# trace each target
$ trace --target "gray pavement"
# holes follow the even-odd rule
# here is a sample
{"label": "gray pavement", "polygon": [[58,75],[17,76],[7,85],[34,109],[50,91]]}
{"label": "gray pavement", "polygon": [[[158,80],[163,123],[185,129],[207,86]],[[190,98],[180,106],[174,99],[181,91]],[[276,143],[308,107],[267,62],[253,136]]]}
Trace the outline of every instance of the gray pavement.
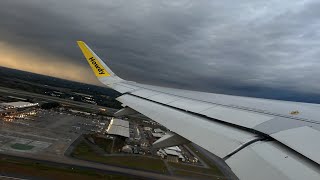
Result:
{"label": "gray pavement", "polygon": [[28,180],[24,178],[11,177],[11,176],[0,175],[0,179],[5,180]]}
{"label": "gray pavement", "polygon": [[71,158],[63,156],[58,157],[50,155],[34,156],[31,154],[19,153],[15,153],[9,152],[4,154],[23,158],[37,160],[44,163],[58,163],[76,166],[77,167],[87,168],[111,172],[119,174],[135,176],[136,177],[140,177],[146,179],[173,180],[178,180],[187,179],[185,178],[177,177],[173,176],[165,175],[147,171],[137,170],[133,169],[114,166],[98,163]]}

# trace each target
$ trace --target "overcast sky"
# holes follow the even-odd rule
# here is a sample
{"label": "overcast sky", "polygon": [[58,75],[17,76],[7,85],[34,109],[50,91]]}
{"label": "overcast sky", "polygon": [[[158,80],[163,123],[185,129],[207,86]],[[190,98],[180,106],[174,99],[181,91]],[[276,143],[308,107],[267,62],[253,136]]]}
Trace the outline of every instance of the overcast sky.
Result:
{"label": "overcast sky", "polygon": [[235,1],[227,0],[221,1],[207,0],[133,0],[70,0],[66,1],[48,0],[1,0],[0,9],[0,62],[2,66],[20,69],[83,82],[97,84],[96,80],[93,75],[76,44],[76,40],[84,40],[120,77],[130,80],[152,84],[213,92],[266,97],[272,97],[293,96],[320,95],[320,0],[280,0],[261,1],[249,0]]}

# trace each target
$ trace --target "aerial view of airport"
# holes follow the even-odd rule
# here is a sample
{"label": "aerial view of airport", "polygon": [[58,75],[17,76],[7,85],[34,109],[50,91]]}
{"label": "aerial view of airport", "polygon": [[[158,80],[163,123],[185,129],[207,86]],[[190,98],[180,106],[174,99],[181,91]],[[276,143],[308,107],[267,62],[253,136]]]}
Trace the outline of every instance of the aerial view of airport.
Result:
{"label": "aerial view of airport", "polygon": [[252,0],[226,1],[202,0],[69,0],[65,1],[49,0],[0,0],[0,180],[128,180],[320,180],[320,29],[320,0],[278,0],[262,1]]}
{"label": "aerial view of airport", "polygon": [[[69,176],[73,178],[87,179],[94,178],[101,179],[116,178],[125,179],[129,177],[134,177],[142,179],[183,179],[187,178],[194,179],[226,179],[221,169],[216,166],[214,162],[208,161],[203,149],[189,142],[175,146],[163,148],[153,148],[152,144],[169,133],[168,129],[138,113],[126,116],[114,117],[114,113],[119,110],[119,104],[113,101],[117,93],[104,88],[72,82],[25,72],[5,68],[1,68],[0,109],[1,120],[0,137],[0,151],[1,163],[11,164],[1,168],[2,175],[13,175],[18,178],[44,178],[49,177],[60,178],[61,174],[56,173],[60,171],[65,172],[62,176]],[[95,93],[101,90],[105,90],[103,94]],[[69,85],[77,88],[68,88]],[[59,169],[60,165],[64,168]]]}

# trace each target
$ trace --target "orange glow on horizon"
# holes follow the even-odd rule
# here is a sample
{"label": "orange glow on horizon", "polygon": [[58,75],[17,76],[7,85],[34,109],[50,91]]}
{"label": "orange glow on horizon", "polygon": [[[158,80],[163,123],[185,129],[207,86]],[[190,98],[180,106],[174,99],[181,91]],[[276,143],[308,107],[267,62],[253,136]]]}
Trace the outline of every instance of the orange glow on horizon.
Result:
{"label": "orange glow on horizon", "polygon": [[56,57],[51,55],[45,55],[38,52],[32,52],[17,48],[11,46],[5,43],[0,42],[0,54],[2,54],[2,57],[0,57],[0,66],[31,72],[60,78],[75,81],[86,83],[90,84],[101,85],[92,72],[88,64],[88,67],[83,66],[75,64],[74,65],[70,59]]}

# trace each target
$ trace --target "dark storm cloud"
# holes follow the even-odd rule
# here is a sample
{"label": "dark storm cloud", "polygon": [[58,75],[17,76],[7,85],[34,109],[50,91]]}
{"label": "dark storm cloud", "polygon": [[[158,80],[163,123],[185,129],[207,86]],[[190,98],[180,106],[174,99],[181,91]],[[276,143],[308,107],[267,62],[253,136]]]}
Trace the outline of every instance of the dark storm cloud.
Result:
{"label": "dark storm cloud", "polygon": [[75,64],[86,65],[80,52],[76,46],[74,41],[81,39],[87,42],[97,53],[103,59],[108,59],[108,63],[116,73],[125,78],[142,82],[215,92],[223,92],[249,95],[253,93],[260,95],[288,90],[297,92],[318,93],[320,89],[319,81],[320,73],[320,50],[320,27],[320,5],[317,0],[303,1],[270,1],[266,2],[246,1],[237,2],[231,1],[200,1],[182,0],[173,2],[168,0],[160,1],[139,0],[133,1],[123,1],[119,0],[109,1],[98,0],[88,1],[81,0],[57,1],[30,0],[26,1],[3,0],[0,7],[0,34],[1,40],[19,47],[36,51],[40,49],[44,52],[49,54],[67,58]]}

